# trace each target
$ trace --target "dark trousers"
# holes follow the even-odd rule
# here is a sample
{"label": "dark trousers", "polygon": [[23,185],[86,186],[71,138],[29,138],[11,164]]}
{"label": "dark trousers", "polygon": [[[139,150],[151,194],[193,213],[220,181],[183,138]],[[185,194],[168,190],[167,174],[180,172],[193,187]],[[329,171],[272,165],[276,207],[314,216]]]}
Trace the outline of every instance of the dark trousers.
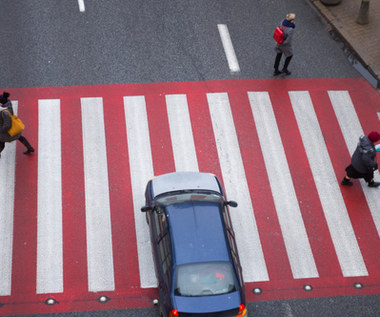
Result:
{"label": "dark trousers", "polygon": [[[277,53],[274,66],[274,68],[277,72],[279,70],[279,66],[282,55],[282,53]],[[291,59],[292,59],[293,55],[286,57],[285,62],[283,68],[283,70],[287,70],[288,67]]]}
{"label": "dark trousers", "polygon": [[[21,135],[18,139],[28,150],[31,149],[32,149],[32,147],[26,138]],[[2,152],[5,146],[5,142],[0,142],[0,153]]]}

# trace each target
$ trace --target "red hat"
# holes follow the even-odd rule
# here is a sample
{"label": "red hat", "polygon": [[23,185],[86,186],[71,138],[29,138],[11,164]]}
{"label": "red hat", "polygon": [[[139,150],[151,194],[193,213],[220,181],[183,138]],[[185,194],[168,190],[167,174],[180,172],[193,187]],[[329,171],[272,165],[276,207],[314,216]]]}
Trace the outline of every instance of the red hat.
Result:
{"label": "red hat", "polygon": [[373,143],[374,143],[380,140],[380,134],[378,132],[374,131],[373,131],[369,133],[368,136],[369,140]]}

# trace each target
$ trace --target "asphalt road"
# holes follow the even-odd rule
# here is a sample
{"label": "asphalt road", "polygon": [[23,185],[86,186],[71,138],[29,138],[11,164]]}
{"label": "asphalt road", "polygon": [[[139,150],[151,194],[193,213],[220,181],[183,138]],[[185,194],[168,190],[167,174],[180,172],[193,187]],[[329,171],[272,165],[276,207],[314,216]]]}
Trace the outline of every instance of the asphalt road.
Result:
{"label": "asphalt road", "polygon": [[[1,10],[4,14],[0,22],[0,35],[3,40],[0,54],[2,75],[0,79],[0,86],[5,88],[130,83],[212,80],[238,78],[270,78],[273,72],[274,50],[273,30],[289,10],[297,13],[294,43],[294,57],[290,66],[293,78],[336,78],[361,76],[350,65],[339,46],[330,37],[322,20],[306,1],[292,0],[286,2],[277,0],[263,1],[222,0],[206,1],[179,0],[175,1],[137,0],[85,0],[85,12],[80,12],[77,0],[38,0],[0,0]],[[240,73],[230,73],[218,30],[217,24],[227,25],[240,67]]]}
{"label": "asphalt road", "polygon": [[[285,1],[279,0],[253,1],[235,0],[161,0],[84,0],[85,12],[80,12],[77,0],[0,0],[0,6],[1,70],[0,84],[2,88],[134,83],[196,81],[247,78],[259,79],[272,77],[274,57],[273,29],[289,11],[297,13],[294,43],[294,57],[291,63],[292,78],[340,78],[361,76],[347,60],[337,42],[330,38],[324,22],[306,1],[292,0]],[[380,296],[371,296],[307,299],[248,303],[250,316],[378,316],[380,312]],[[231,74],[218,30],[217,24],[227,24],[241,72]],[[156,308],[150,309],[57,314],[56,317],[119,316],[156,316]]]}

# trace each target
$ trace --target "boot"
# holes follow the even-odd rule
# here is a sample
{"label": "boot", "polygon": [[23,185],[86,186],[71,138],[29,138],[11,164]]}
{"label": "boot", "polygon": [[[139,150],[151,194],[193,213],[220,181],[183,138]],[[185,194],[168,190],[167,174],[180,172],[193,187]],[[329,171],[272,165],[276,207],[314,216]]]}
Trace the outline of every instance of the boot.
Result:
{"label": "boot", "polygon": [[353,182],[348,179],[345,177],[344,177],[341,183],[342,185],[346,185],[351,186],[353,185]]}
{"label": "boot", "polygon": [[31,146],[27,148],[27,150],[22,153],[24,154],[29,154],[34,152],[35,151],[33,147],[32,148]]}
{"label": "boot", "polygon": [[380,182],[371,181],[373,182],[369,182],[368,185],[370,187],[376,188],[376,187],[380,186]]}
{"label": "boot", "polygon": [[28,149],[22,153],[26,154],[33,153],[35,151],[33,147],[30,144],[26,138],[22,136],[20,136],[19,139],[19,141]]}

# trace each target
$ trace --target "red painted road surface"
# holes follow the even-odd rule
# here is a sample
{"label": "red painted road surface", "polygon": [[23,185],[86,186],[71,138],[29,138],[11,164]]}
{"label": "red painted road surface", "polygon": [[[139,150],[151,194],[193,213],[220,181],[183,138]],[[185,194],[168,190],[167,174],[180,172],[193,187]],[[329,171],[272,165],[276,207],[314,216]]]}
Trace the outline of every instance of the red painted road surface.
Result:
{"label": "red painted road surface", "polygon": [[[0,316],[59,312],[150,307],[157,294],[156,288],[142,289],[140,285],[130,173],[123,101],[124,96],[144,96],[146,101],[154,171],[155,175],[175,171],[175,167],[165,100],[166,94],[185,94],[187,98],[199,170],[213,173],[222,178],[207,100],[207,93],[224,92],[228,94],[258,229],[270,281],[246,284],[247,300],[252,301],[314,297],[380,294],[380,244],[379,236],[362,189],[357,180],[354,186],[340,188],[368,273],[365,277],[343,277],[313,178],[289,97],[288,91],[309,91],[338,182],[344,175],[344,169],[351,159],[328,96],[328,90],[348,90],[364,132],[379,130],[380,95],[363,79],[305,79],[243,80],[91,86],[2,89],[11,92],[11,100],[18,100],[18,114],[27,126],[24,135],[36,148],[36,153],[29,156],[22,155],[22,144],[17,144],[15,178],[12,274],[11,295],[0,297]],[[86,226],[81,115],[81,101],[82,97],[102,97],[106,138],[115,286],[115,291],[93,293],[88,291],[86,243]],[[37,231],[38,103],[39,99],[60,99],[61,105],[63,260],[63,293],[36,294]],[[306,230],[319,275],[317,279],[294,279],[292,273],[275,208],[266,170],[247,95],[247,91],[268,91],[270,96]],[[51,307],[43,303],[51,296],[59,302]],[[111,299],[105,303],[98,303],[97,298],[104,294]],[[365,286],[357,290],[353,285],[358,281]],[[253,293],[253,288],[260,288],[262,292],[259,296]],[[302,288],[308,284],[312,286],[311,292]]]}

